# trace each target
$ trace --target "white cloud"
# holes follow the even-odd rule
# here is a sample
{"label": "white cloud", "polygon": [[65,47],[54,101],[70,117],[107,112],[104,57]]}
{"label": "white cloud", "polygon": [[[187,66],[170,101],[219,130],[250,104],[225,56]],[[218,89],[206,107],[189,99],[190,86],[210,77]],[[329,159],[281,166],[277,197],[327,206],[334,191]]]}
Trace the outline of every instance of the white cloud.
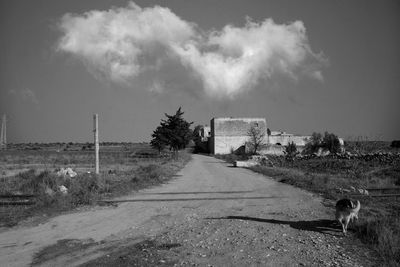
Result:
{"label": "white cloud", "polygon": [[105,74],[115,81],[123,80],[136,76],[145,69],[157,67],[157,56],[164,52],[169,45],[183,43],[194,34],[192,26],[178,17],[168,9],[157,6],[143,9],[132,2],[125,8],[114,8],[107,11],[90,11],[81,15],[65,14],[61,20],[60,28],[64,34],[58,45],[58,49],[75,55],[84,59],[86,64]]}
{"label": "white cloud", "polygon": [[[270,18],[261,23],[255,23],[248,20],[245,26],[240,28],[228,25],[218,32],[214,32],[209,35],[206,43],[200,46],[195,43],[182,47],[176,46],[175,50],[181,57],[183,62],[191,67],[200,76],[204,83],[206,91],[212,95],[233,97],[242,92],[251,88],[263,78],[268,79],[276,72],[282,72],[292,77],[296,77],[296,71],[302,68],[302,64],[307,60],[322,61],[322,57],[313,53],[308,44],[305,28],[302,22],[298,21],[285,25],[275,24]],[[318,80],[323,76],[318,71]]]}
{"label": "white cloud", "polygon": [[[293,78],[303,74],[315,79],[322,81],[321,65],[324,61],[323,56],[313,53],[309,45],[304,25],[301,21],[285,24],[276,24],[270,18],[258,24],[248,19],[244,27],[226,26],[221,30],[205,34],[200,31],[195,24],[181,19],[167,8],[157,6],[150,8],[141,8],[132,2],[125,8],[113,8],[107,11],[90,11],[81,15],[65,14],[61,20],[60,25],[63,35],[59,42],[58,49],[72,54],[82,59],[91,71],[99,72],[114,81],[129,82],[144,72],[151,71],[156,76],[162,76],[168,61],[179,61],[190,72],[182,74],[191,77],[190,71],[202,81],[205,92],[211,96],[232,98],[243,92],[251,89],[262,80],[268,82],[277,71]],[[148,89],[154,91],[162,91],[163,80]]]}

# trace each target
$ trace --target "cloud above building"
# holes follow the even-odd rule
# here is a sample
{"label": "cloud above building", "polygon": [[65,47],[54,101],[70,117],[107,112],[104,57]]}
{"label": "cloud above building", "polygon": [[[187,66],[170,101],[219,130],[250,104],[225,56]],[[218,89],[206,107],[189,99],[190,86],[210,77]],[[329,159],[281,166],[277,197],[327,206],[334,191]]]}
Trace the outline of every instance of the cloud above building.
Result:
{"label": "cloud above building", "polygon": [[158,6],[142,8],[131,1],[125,8],[112,8],[106,11],[93,10],[80,14],[65,14],[61,19],[59,25],[62,35],[57,46],[58,51],[70,54],[82,60],[90,72],[100,77],[128,85],[138,78],[152,76],[148,90],[162,92],[167,69],[175,64],[183,65],[185,73],[180,74],[190,79],[198,79],[207,95],[220,98],[233,98],[253,88],[262,81],[268,83],[276,73],[283,74],[294,80],[303,75],[322,82],[323,78],[321,70],[326,61],[323,55],[314,53],[311,49],[307,38],[305,26],[300,20],[286,24],[277,24],[270,18],[258,23],[248,18],[246,23],[242,28],[227,24],[223,29],[207,32],[201,29],[194,23],[183,20],[167,8]]}

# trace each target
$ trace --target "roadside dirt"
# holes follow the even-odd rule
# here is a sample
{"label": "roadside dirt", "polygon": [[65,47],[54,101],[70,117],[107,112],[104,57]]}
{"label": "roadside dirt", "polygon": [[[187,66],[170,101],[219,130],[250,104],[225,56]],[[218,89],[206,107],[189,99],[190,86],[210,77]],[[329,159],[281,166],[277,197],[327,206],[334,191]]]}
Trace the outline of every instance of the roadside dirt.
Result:
{"label": "roadside dirt", "polygon": [[228,164],[214,158],[200,155],[193,155],[193,160],[177,175],[176,179],[167,184],[138,192],[118,199],[118,206],[95,207],[88,210],[56,217],[36,226],[23,225],[10,229],[0,229],[0,261],[3,266],[27,266],[31,264],[41,266],[172,266],[176,265],[221,266],[373,266],[380,265],[375,254],[351,235],[343,237],[339,226],[333,222],[333,203],[322,203],[322,199],[310,193],[291,186],[279,183],[245,169],[233,168]]}

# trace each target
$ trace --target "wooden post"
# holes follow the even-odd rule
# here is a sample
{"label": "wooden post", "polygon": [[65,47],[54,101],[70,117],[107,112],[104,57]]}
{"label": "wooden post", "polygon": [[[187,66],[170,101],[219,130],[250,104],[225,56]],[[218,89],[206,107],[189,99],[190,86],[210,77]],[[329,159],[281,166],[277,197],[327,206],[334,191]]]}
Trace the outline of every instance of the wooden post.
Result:
{"label": "wooden post", "polygon": [[4,115],[4,133],[3,137],[4,145],[4,149],[7,149],[7,121],[5,113]]}
{"label": "wooden post", "polygon": [[98,174],[99,174],[99,143],[98,126],[98,114],[94,114],[93,118],[94,120],[94,135],[95,153],[95,173]]}
{"label": "wooden post", "polygon": [[1,127],[0,142],[0,149],[3,149],[4,142],[3,138],[4,132],[4,114],[1,121]]}
{"label": "wooden post", "polygon": [[6,124],[6,115],[4,114],[2,118],[1,130],[0,145],[0,149],[6,149],[7,147],[7,142],[6,131],[7,133]]}

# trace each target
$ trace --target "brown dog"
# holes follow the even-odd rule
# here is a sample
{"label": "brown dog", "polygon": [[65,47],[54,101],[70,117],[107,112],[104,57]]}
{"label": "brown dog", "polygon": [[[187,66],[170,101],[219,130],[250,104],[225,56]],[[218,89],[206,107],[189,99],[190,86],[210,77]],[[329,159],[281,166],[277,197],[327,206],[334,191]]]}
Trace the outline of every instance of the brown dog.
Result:
{"label": "brown dog", "polygon": [[360,209],[361,206],[359,201],[352,201],[348,199],[340,199],[336,204],[336,218],[342,226],[343,233],[345,236],[347,232],[347,228],[350,221],[355,218],[358,219],[358,213]]}

